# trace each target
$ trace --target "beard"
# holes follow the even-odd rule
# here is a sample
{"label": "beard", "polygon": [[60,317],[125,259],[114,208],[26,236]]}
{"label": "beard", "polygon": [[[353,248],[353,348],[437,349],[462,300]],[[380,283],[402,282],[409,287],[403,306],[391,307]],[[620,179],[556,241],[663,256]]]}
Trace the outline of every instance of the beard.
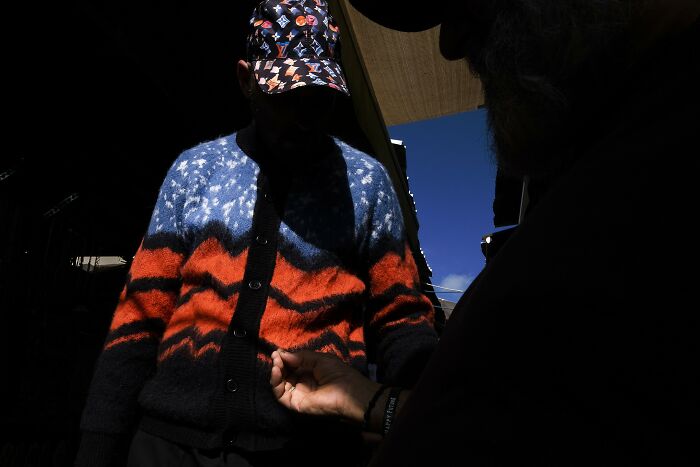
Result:
{"label": "beard", "polygon": [[479,12],[481,23],[461,26],[474,32],[466,34],[463,45],[470,68],[482,80],[492,149],[500,167],[506,174],[519,177],[550,178],[564,170],[575,160],[584,141],[592,136],[588,124],[595,121],[597,112],[603,111],[628,52],[624,33],[629,23],[632,8],[637,8],[647,0],[494,0]]}

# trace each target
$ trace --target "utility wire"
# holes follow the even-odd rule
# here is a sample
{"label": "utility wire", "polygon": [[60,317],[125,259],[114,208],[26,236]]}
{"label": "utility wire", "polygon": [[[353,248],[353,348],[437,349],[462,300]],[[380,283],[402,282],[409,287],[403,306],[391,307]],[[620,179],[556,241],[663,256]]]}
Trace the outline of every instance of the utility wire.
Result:
{"label": "utility wire", "polygon": [[[435,288],[439,288],[440,289],[449,291],[457,293],[463,293],[464,291],[440,286],[433,284],[429,283],[425,283],[425,285],[429,285]],[[439,292],[442,293],[444,292]]]}

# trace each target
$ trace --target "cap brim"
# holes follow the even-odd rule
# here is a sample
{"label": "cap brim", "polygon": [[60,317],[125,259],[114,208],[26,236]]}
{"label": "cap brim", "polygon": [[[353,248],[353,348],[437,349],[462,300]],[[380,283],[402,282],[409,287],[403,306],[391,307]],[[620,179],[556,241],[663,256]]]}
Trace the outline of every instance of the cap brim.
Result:
{"label": "cap brim", "polygon": [[351,5],[364,15],[373,21],[385,27],[396,30],[406,32],[418,32],[433,28],[442,22],[444,7],[435,8],[430,11],[422,11],[417,15],[415,10],[408,8],[405,1],[400,2],[393,0],[350,0]]}
{"label": "cap brim", "polygon": [[350,95],[344,74],[339,64],[331,59],[316,59],[304,58],[300,59],[281,58],[269,60],[253,61],[255,79],[262,91],[268,94],[277,94],[305,86],[321,86],[331,88],[348,96]]}

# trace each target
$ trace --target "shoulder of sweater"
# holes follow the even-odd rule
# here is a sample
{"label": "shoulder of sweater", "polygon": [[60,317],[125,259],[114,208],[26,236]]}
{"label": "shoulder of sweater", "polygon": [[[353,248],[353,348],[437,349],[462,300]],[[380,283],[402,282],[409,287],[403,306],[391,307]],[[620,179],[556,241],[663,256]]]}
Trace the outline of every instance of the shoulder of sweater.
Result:
{"label": "shoulder of sweater", "polygon": [[333,138],[336,144],[340,149],[342,154],[348,165],[348,167],[353,166],[358,166],[368,164],[372,165],[381,164],[377,159],[370,155],[335,137]]}
{"label": "shoulder of sweater", "polygon": [[348,174],[351,179],[356,178],[360,180],[362,185],[370,185],[373,187],[377,187],[389,181],[388,173],[384,165],[378,160],[372,156],[364,152],[353,147],[339,139],[335,138],[336,145],[340,148],[348,170]]}
{"label": "shoulder of sweater", "polygon": [[218,159],[224,158],[239,159],[237,158],[247,157],[237,144],[236,139],[236,133],[235,133],[212,140],[203,142],[183,151],[173,163],[173,169],[183,164],[197,163],[199,166]]}
{"label": "shoulder of sweater", "polygon": [[238,166],[249,161],[255,165],[253,161],[242,151],[236,142],[236,133],[209,141],[204,142],[183,151],[179,155],[171,165],[168,174],[168,178],[185,181],[190,179],[194,176],[206,175],[207,172],[211,173],[217,166],[226,166],[230,168]]}

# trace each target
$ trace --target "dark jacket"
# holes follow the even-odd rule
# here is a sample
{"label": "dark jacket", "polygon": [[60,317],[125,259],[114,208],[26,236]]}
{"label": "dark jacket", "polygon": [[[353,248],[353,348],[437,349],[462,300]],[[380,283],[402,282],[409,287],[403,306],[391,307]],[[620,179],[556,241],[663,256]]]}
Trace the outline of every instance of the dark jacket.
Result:
{"label": "dark jacket", "polygon": [[699,288],[700,246],[690,225],[698,215],[698,145],[700,107],[697,26],[644,61],[644,65],[600,114],[607,131],[591,133],[581,157],[569,171],[560,177],[460,300],[447,324],[437,350],[373,463],[380,466],[480,465],[700,465],[700,422],[698,372],[700,347],[697,293]]}

